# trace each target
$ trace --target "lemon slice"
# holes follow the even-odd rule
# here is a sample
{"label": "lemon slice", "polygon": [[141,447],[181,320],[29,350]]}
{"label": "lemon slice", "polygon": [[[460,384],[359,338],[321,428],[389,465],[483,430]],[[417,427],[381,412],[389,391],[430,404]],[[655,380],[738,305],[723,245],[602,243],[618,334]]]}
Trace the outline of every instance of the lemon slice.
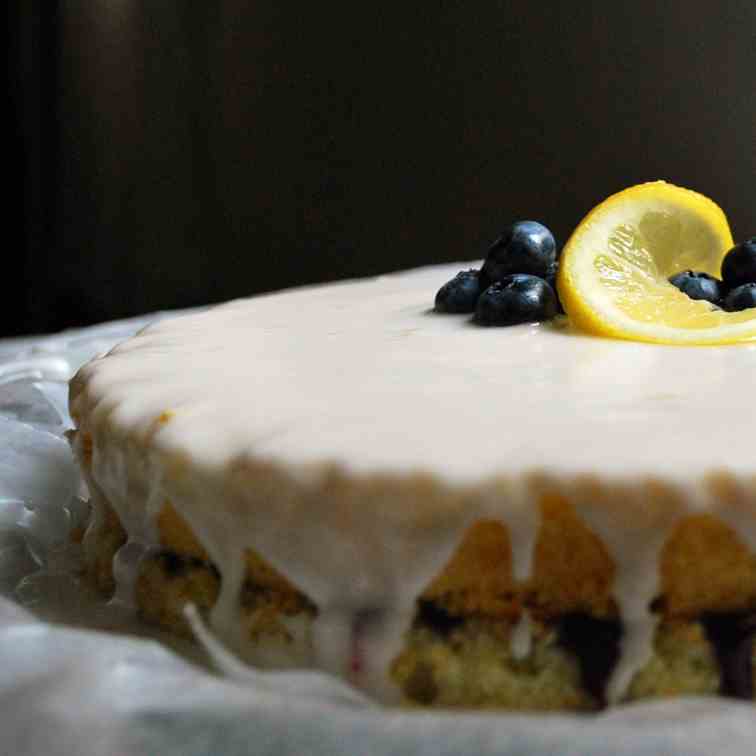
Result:
{"label": "lemon slice", "polygon": [[682,270],[691,269],[719,277],[722,259],[734,242],[724,213],[713,201],[693,191],[659,181],[631,187],[610,197],[594,208],[578,226],[563,250],[557,284],[561,301],[572,324],[580,330],[609,337],[670,344],[722,344],[756,341],[756,308],[732,313],[722,311],[708,302],[692,300],[667,281],[670,276]]}

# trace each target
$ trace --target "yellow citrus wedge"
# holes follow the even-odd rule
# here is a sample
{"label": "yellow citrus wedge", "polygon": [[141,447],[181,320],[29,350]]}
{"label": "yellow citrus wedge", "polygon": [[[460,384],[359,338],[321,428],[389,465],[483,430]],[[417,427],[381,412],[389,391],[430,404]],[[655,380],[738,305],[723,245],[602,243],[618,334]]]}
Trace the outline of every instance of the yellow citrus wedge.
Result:
{"label": "yellow citrus wedge", "polygon": [[691,269],[719,277],[722,259],[734,243],[725,214],[711,199],[693,191],[659,181],[634,186],[609,197],[590,212],[572,234],[562,253],[557,283],[560,299],[571,322],[577,329],[597,335],[641,341],[685,345],[712,345],[756,341],[756,308],[730,313],[719,309],[707,302],[692,300],[667,281],[670,276],[682,270]]}

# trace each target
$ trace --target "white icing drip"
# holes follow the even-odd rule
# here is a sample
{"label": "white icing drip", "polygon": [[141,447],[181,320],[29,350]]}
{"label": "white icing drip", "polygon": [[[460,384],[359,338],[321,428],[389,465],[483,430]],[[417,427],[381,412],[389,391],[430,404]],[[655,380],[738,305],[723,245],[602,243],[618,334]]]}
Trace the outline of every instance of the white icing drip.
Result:
{"label": "white icing drip", "polygon": [[[416,598],[427,584],[440,572],[461,537],[464,527],[451,527],[446,534],[404,534],[398,529],[391,534],[383,533],[384,543],[367,539],[361,544],[345,543],[341,533],[316,528],[313,524],[307,533],[312,542],[321,544],[295,558],[279,540],[283,533],[277,533],[271,542],[256,542],[260,552],[275,564],[313,600],[318,608],[318,614],[312,624],[312,665],[342,677],[386,703],[398,700],[398,691],[389,678],[390,663],[399,653],[414,616]],[[355,547],[364,549],[365,553],[354,561],[348,558],[339,559],[339,554],[350,553]],[[334,561],[319,570],[317,564],[326,553],[333,555]],[[366,534],[376,529],[366,526]]]}
{"label": "white icing drip", "polygon": [[[127,535],[127,541],[116,553],[113,560],[115,591],[110,603],[128,609],[136,609],[135,589],[143,560],[153,553],[158,543],[154,521],[164,501],[160,481],[159,467],[145,465],[141,458],[136,466],[128,456],[116,449],[111,449],[106,459],[95,446],[92,450],[92,465],[81,464],[82,476],[90,495],[92,514],[83,541],[85,560],[90,564],[96,563],[99,540],[107,522],[106,509],[108,505],[113,507]],[[75,453],[82,459],[86,458],[82,432],[69,433],[69,440]],[[126,473],[127,469],[136,470],[136,474]],[[98,481],[93,477],[97,469]]]}
{"label": "white icing drip", "polygon": [[385,703],[397,703],[401,694],[389,677],[390,664],[402,649],[404,640],[414,618],[414,600],[408,607],[365,610],[359,610],[354,607],[340,608],[327,608],[321,612],[313,628],[314,665],[352,683]]}
{"label": "white icing drip", "polygon": [[400,696],[399,690],[389,677],[390,664],[402,649],[406,633],[410,629],[414,615],[414,597],[408,606],[389,608],[365,619],[358,625],[357,646],[359,666],[355,675],[357,685],[385,703],[398,703]]}
{"label": "white icing drip", "polygon": [[634,676],[649,660],[653,652],[653,641],[658,620],[651,610],[651,605],[659,590],[659,562],[662,549],[673,529],[687,510],[666,496],[662,503],[656,499],[653,487],[641,486],[627,486],[624,491],[617,490],[611,498],[594,488],[592,497],[590,490],[576,503],[579,514],[599,537],[607,548],[615,566],[613,593],[623,625],[619,659],[609,679],[607,687],[607,699],[610,704],[615,704],[622,700]]}
{"label": "white icing drip", "polygon": [[[611,699],[618,700],[651,650],[655,622],[647,607],[657,592],[659,550],[682,513],[674,506],[658,511],[644,503],[641,488],[621,484],[656,477],[684,487],[688,498],[702,482],[689,475],[722,467],[736,474],[753,474],[753,456],[748,443],[732,444],[732,438],[751,439],[748,405],[756,379],[756,349],[740,348],[699,350],[590,339],[539,328],[473,329],[463,320],[426,313],[431,294],[460,267],[449,266],[236,302],[209,312],[161,323],[84,368],[73,382],[72,409],[95,439],[93,476],[133,539],[149,544],[154,536],[151,518],[166,496],[185,518],[221,572],[224,589],[212,622],[233,643],[245,548],[255,549],[315,602],[320,615],[294,645],[312,664],[353,676],[359,686],[391,698],[385,671],[411,621],[415,598],[441,569],[471,522],[489,517],[504,522],[509,529],[514,579],[521,585],[529,579],[538,522],[538,499],[523,482],[528,471],[545,472],[605,544],[616,566],[615,595],[626,628],[621,659],[609,685]],[[706,503],[756,548],[753,484],[742,502]],[[581,474],[599,470],[605,502],[568,491]],[[364,476],[383,473],[395,483],[385,500],[375,496]],[[407,482],[415,471],[430,471],[439,490],[430,493]],[[327,460],[338,461],[344,480],[333,491],[321,481],[328,473]],[[527,648],[530,622],[525,614],[513,635],[514,648]],[[472,495],[452,501],[459,486],[468,486]],[[167,423],[155,424],[167,409],[178,408]],[[308,313],[292,327],[291,311]],[[464,417],[463,439],[453,423]],[[352,668],[349,660],[371,657]]]}
{"label": "white icing drip", "polygon": [[135,589],[143,561],[156,550],[154,546],[147,546],[137,541],[129,540],[117,551],[113,559],[113,573],[116,589],[110,601],[111,605],[118,606],[129,609],[136,609]]}
{"label": "white icing drip", "polygon": [[218,558],[219,549],[214,548],[211,554],[214,558],[214,562],[221,574],[221,588],[219,596],[211,612],[211,623],[216,632],[234,649],[240,649],[244,647],[240,617],[240,597],[245,578],[246,566],[243,550],[230,548]]}
{"label": "white icing drip", "polygon": [[621,702],[636,673],[646,665],[653,653],[654,638],[658,624],[658,617],[646,611],[634,618],[627,606],[619,602],[622,608],[623,614],[622,636],[620,642],[620,656],[607,684],[606,694],[607,702],[611,705]]}
{"label": "white icing drip", "polygon": [[[144,454],[132,454],[114,445],[104,449],[95,443],[92,450],[91,468],[82,467],[88,488],[95,493],[94,500],[96,504],[108,503],[113,507],[130,541],[146,546],[158,543],[154,520],[164,501],[161,483],[162,472],[160,466],[148,460]],[[75,443],[80,446],[82,433],[77,433]],[[77,446],[77,453],[83,457],[83,451]]]}
{"label": "white icing drip", "polygon": [[[207,627],[193,604],[187,604],[184,609],[184,615],[196,639],[205,650],[217,669],[230,678],[253,685],[256,691],[269,690],[287,696],[293,681],[291,677],[280,675],[273,677],[252,670],[233,655],[212,633]],[[336,681],[329,681],[328,685],[333,693],[338,695],[346,703],[370,708],[374,703],[352,689]],[[309,673],[299,673],[296,678],[296,688],[303,696],[310,687],[314,693],[322,694],[325,682],[320,676]]]}
{"label": "white icing drip", "polygon": [[[540,524],[540,509],[537,497],[525,480],[507,482],[505,495],[501,490],[492,498],[491,512],[494,517],[504,523],[508,530],[512,559],[512,574],[514,582],[522,589],[531,576],[534,551]],[[527,609],[522,606],[520,617],[513,627],[510,642],[511,652],[516,659],[524,659],[529,655],[532,642],[532,625]]]}
{"label": "white icing drip", "polygon": [[319,616],[313,624],[313,665],[338,677],[355,682],[356,672],[353,668],[357,651],[354,635],[355,613],[351,611],[325,607],[319,611]]}
{"label": "white icing drip", "polygon": [[91,508],[91,512],[82,543],[85,563],[92,566],[96,563],[100,540],[106,524],[105,513],[105,499],[100,489],[91,479],[86,469],[82,467],[83,476],[86,480]]}
{"label": "white icing drip", "polygon": [[203,621],[194,604],[189,603],[184,606],[183,613],[186,620],[196,639],[205,650],[217,669],[232,678],[243,679],[247,676],[248,670],[212,633]]}
{"label": "white icing drip", "polygon": [[[656,593],[655,586],[650,590],[616,588],[615,595],[622,619],[622,636],[620,642],[620,657],[608,680],[607,689],[607,701],[611,704],[616,704],[622,700],[636,673],[646,665],[653,653],[653,644],[658,618],[646,608]],[[658,564],[653,562],[654,567]]]}
{"label": "white icing drip", "polygon": [[525,660],[530,654],[532,646],[532,621],[530,613],[527,609],[523,609],[518,620],[512,627],[510,639],[510,653],[515,660]]}
{"label": "white icing drip", "polygon": [[512,571],[514,580],[520,584],[526,582],[531,576],[534,549],[540,523],[540,511],[537,500],[533,497],[524,481],[518,481],[511,484],[509,494],[504,501],[498,504],[499,516],[508,527],[512,556]]}

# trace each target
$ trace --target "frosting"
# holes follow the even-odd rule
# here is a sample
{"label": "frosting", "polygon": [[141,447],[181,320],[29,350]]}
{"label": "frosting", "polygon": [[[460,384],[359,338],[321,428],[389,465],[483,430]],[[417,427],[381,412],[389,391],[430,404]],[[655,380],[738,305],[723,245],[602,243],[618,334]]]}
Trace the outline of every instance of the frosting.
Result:
{"label": "frosting", "polygon": [[511,652],[513,659],[520,660],[527,658],[530,654],[532,643],[532,636],[531,617],[528,609],[523,609],[520,617],[513,627],[511,638]]}
{"label": "frosting", "polygon": [[[614,593],[625,631],[607,690],[616,702],[650,652],[656,624],[650,605],[657,592],[659,550],[680,518],[691,512],[712,512],[734,527],[749,547],[756,548],[756,500],[749,406],[756,379],[756,346],[689,348],[603,340],[577,335],[558,325],[489,329],[471,326],[466,318],[430,313],[428,305],[438,287],[465,265],[454,265],[237,301],[206,312],[160,322],[81,369],[71,387],[71,414],[94,442],[90,481],[115,507],[133,544],[155,543],[152,519],[166,499],[184,516],[222,575],[222,591],[211,618],[213,629],[245,659],[256,656],[242,638],[238,612],[245,549],[254,548],[316,603],[319,614],[295,644],[301,662],[333,672],[387,701],[396,696],[386,672],[415,613],[415,598],[443,567],[472,521],[496,518],[508,527],[515,581],[527,582],[539,523],[539,497],[545,490],[558,491],[603,541],[616,565]],[[530,619],[525,611],[511,636],[514,656],[528,655]]]}

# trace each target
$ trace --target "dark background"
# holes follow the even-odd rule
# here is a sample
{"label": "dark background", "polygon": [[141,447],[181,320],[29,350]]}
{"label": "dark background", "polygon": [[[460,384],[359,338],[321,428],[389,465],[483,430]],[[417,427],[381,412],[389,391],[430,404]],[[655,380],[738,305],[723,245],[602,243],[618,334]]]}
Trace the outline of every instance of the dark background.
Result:
{"label": "dark background", "polygon": [[[194,3],[117,0],[107,2],[9,1],[12,134],[8,152],[10,240],[4,254],[6,312],[0,334],[49,331],[153,310],[189,306],[306,282],[369,274],[433,262],[478,257],[497,230],[514,218],[529,217],[547,222],[563,240],[587,209],[613,191],[643,180],[662,178],[703,191],[724,206],[737,238],[756,232],[756,4],[755,0],[595,2],[437,2],[394,7],[381,4],[221,0]],[[9,274],[20,257],[23,271]]]}

